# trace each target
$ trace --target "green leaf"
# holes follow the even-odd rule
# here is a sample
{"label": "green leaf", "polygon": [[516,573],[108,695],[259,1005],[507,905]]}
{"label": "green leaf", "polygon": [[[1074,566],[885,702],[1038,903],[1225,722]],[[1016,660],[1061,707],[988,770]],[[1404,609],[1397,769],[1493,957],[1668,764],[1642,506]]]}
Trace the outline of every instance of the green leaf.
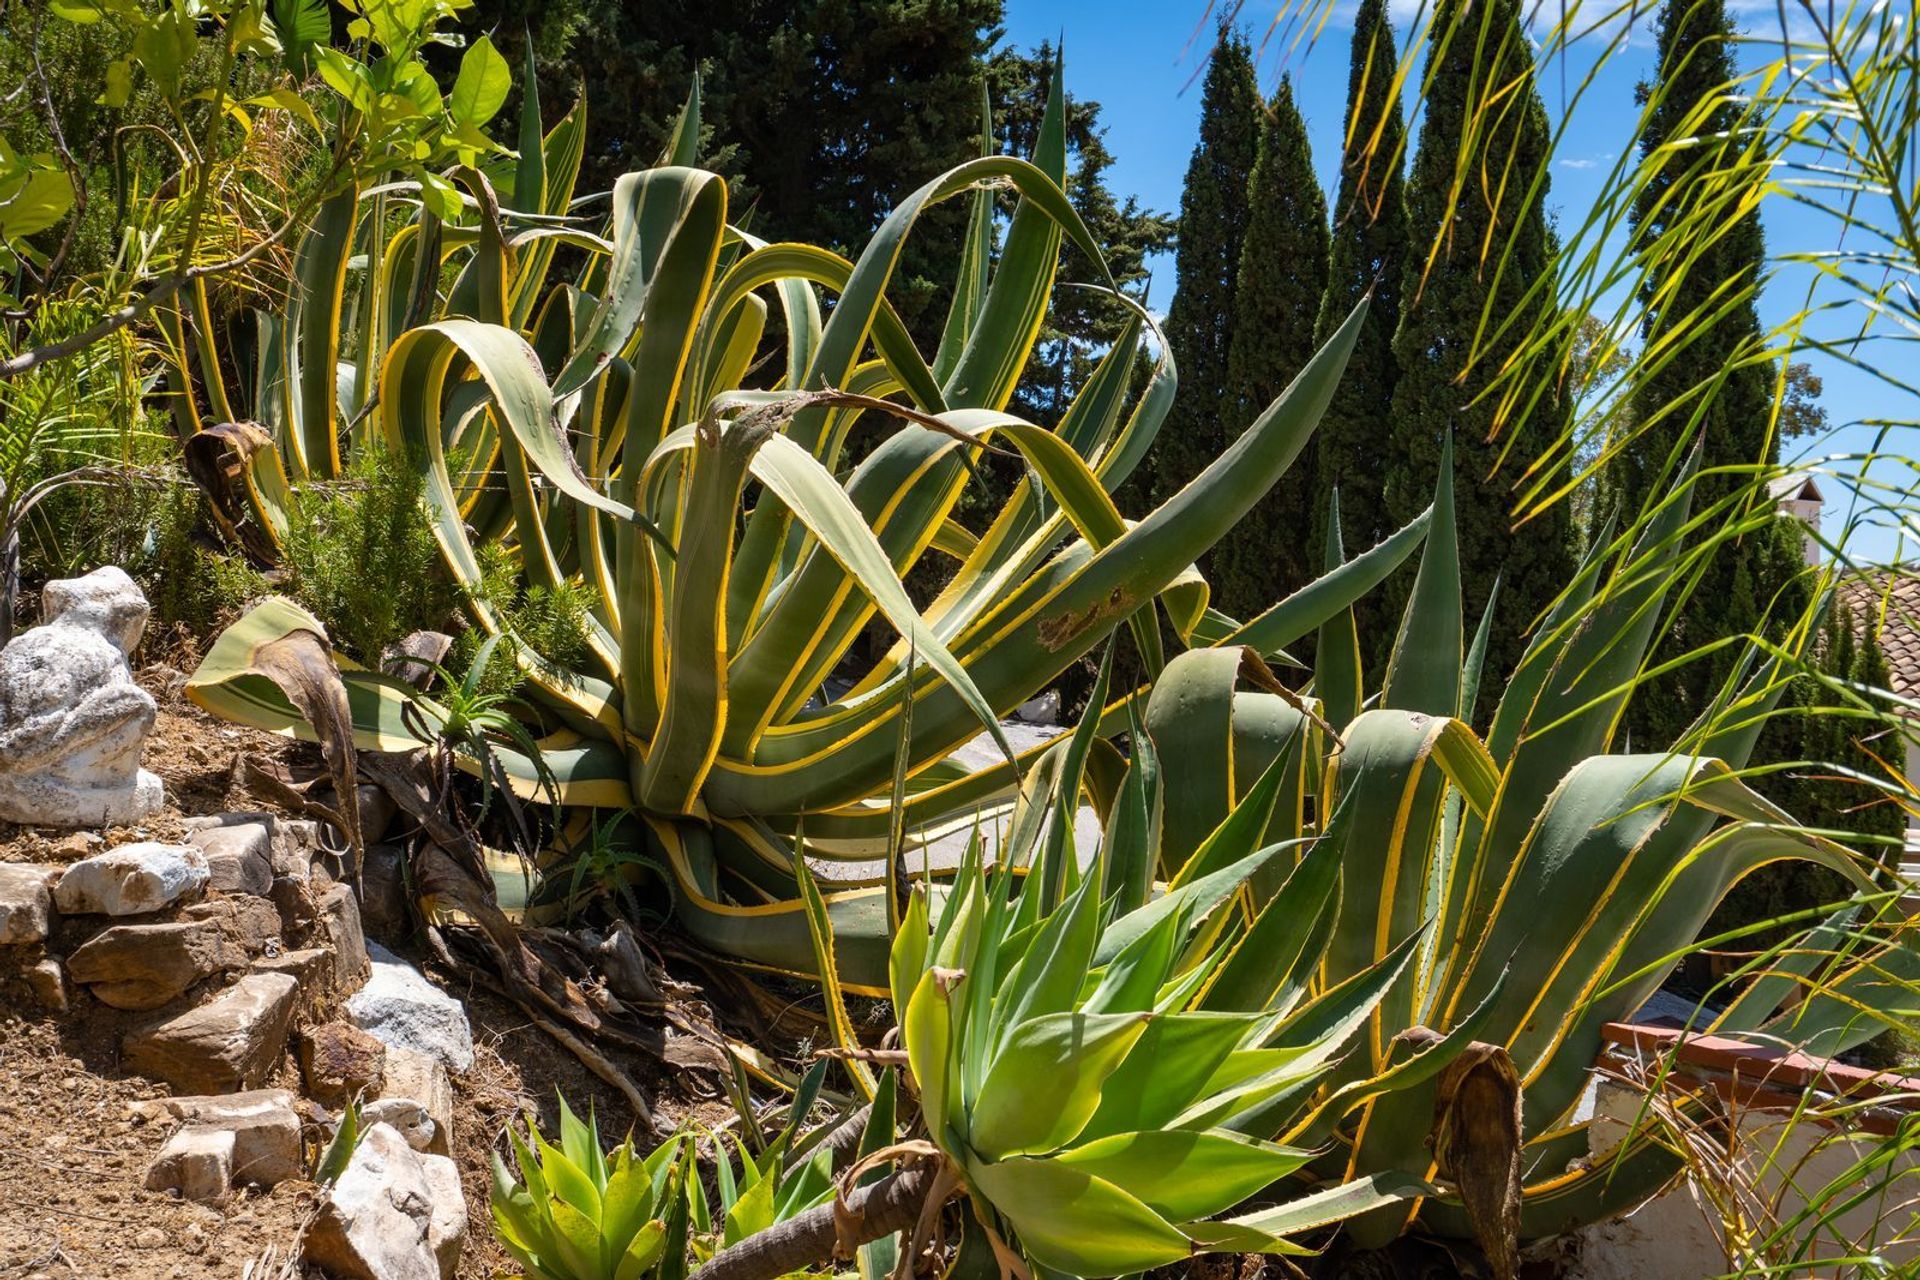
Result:
{"label": "green leaf", "polygon": [[314,49],[327,45],[332,35],[326,0],[273,0],[273,20],[280,39],[285,66],[296,75],[304,76],[311,70]]}
{"label": "green leaf", "polygon": [[1129,1192],[1174,1222],[1208,1216],[1231,1207],[1303,1166],[1313,1154],[1260,1141],[1225,1131],[1150,1130],[1111,1135],[1068,1150],[1054,1157],[1061,1163],[1099,1177]]}
{"label": "green leaf", "polygon": [[30,167],[25,162],[17,162],[21,168],[11,175],[0,169],[0,241],[25,238],[55,225],[66,215],[75,200],[72,185],[65,172],[54,167]]}
{"label": "green leaf", "polygon": [[488,35],[481,35],[468,48],[464,55],[452,90],[447,99],[448,109],[456,123],[477,127],[486,123],[501,109],[511,88],[511,72],[506,60],[496,49]]}
{"label": "green leaf", "polygon": [[132,87],[131,65],[126,58],[119,58],[110,63],[107,69],[104,89],[96,101],[100,104],[116,109],[124,108],[130,96]]}
{"label": "green leaf", "polygon": [[1186,1259],[1192,1251],[1187,1237],[1136,1197],[1104,1180],[1055,1160],[1019,1158],[993,1163],[968,1162],[968,1179],[1015,1228],[1021,1243],[1037,1262],[1075,1276],[1095,1277],[1128,1274]]}
{"label": "green leaf", "polygon": [[1051,1151],[1073,1140],[1100,1107],[1102,1084],[1138,1042],[1151,1014],[1088,1014],[1075,1012],[1046,1015],[1017,1025],[988,1071],[969,1120],[968,1145],[988,1158]]}

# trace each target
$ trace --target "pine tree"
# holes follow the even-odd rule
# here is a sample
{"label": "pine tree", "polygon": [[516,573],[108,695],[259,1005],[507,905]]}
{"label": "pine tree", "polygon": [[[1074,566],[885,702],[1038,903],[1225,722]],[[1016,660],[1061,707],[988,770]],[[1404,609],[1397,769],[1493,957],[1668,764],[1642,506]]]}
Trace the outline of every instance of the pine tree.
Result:
{"label": "pine tree", "polygon": [[[1633,414],[1640,431],[1622,451],[1607,477],[1614,504],[1628,517],[1667,492],[1672,483],[1669,460],[1697,441],[1702,474],[1693,489],[1692,509],[1697,514],[1737,494],[1752,476],[1712,471],[1778,462],[1778,441],[1769,434],[1774,370],[1756,356],[1764,344],[1757,309],[1757,283],[1766,253],[1757,208],[1736,221],[1676,268],[1678,278],[1649,279],[1642,292],[1646,346],[1675,346],[1675,358],[1649,374],[1634,396]],[[1722,0],[1666,0],[1657,25],[1661,89],[1646,115],[1638,146],[1651,175],[1634,208],[1635,235],[1650,245],[1686,220],[1715,216],[1743,162],[1734,102],[1722,102],[1705,121],[1696,115],[1704,103],[1720,98],[1733,75],[1733,30]],[[1798,528],[1789,521],[1778,521],[1717,549],[1652,660],[1673,659],[1720,638],[1765,630],[1769,618],[1787,618],[1805,597],[1791,585],[1804,567]],[[1629,721],[1636,739],[1654,747],[1670,744],[1709,706],[1738,654],[1730,647],[1691,663],[1657,681],[1635,699]],[[1709,139],[1676,151],[1661,152],[1679,136]],[[1701,320],[1736,294],[1735,303],[1707,323]],[[1771,502],[1763,490],[1746,501]],[[1740,519],[1737,507],[1719,520]]]}
{"label": "pine tree", "polygon": [[[1026,374],[1016,391],[1011,410],[1037,423],[1055,426],[1106,350],[1119,337],[1133,313],[1100,291],[1058,287],[1065,283],[1104,284],[1104,276],[1071,241],[1063,241],[1057,285]],[[1145,260],[1172,247],[1175,219],[1141,205],[1135,197],[1117,198],[1107,183],[1107,174],[1116,159],[1106,145],[1100,102],[1077,98],[1070,90],[1063,95],[1068,156],[1067,195],[1102,250],[1106,266],[1121,289],[1144,301],[1149,274]],[[1011,47],[997,52],[987,66],[996,127],[1003,151],[1021,156],[1032,154],[1048,95],[1057,51],[1045,40],[1031,51]]]}
{"label": "pine tree", "polygon": [[[1256,162],[1248,182],[1249,225],[1241,249],[1228,352],[1228,434],[1234,437],[1264,411],[1308,361],[1315,350],[1315,325],[1327,281],[1329,242],[1326,205],[1313,166],[1305,124],[1295,104],[1290,82],[1284,78],[1263,115]],[[1312,513],[1320,494],[1310,450],[1297,459],[1287,475],[1213,551],[1211,582],[1217,607],[1238,618],[1250,618],[1318,575],[1319,561],[1310,558]]]}
{"label": "pine tree", "polygon": [[[1436,52],[1418,150],[1407,193],[1410,238],[1394,352],[1399,372],[1383,440],[1387,522],[1404,525],[1430,502],[1444,438],[1453,434],[1459,551],[1469,626],[1484,608],[1497,575],[1502,585],[1481,688],[1481,708],[1490,706],[1524,650],[1527,628],[1567,583],[1573,564],[1570,515],[1562,502],[1516,532],[1512,514],[1514,477],[1561,433],[1565,410],[1545,399],[1502,420],[1486,389],[1528,324],[1525,311],[1553,303],[1553,291],[1528,292],[1552,266],[1552,244],[1543,209],[1550,133],[1515,0],[1441,0],[1436,12],[1437,30],[1460,27]],[[1405,597],[1407,574],[1386,583],[1389,604]]]}
{"label": "pine tree", "polygon": [[[1317,428],[1311,450],[1318,489],[1339,488],[1343,546],[1351,556],[1374,545],[1391,531],[1384,507],[1380,471],[1382,441],[1399,375],[1393,350],[1409,236],[1402,169],[1405,128],[1395,87],[1398,65],[1386,0],[1363,0],[1355,17],[1339,191],[1335,201],[1328,282],[1315,329],[1316,345],[1324,342],[1370,290],[1371,302],[1344,376]],[[1388,645],[1395,630],[1370,595],[1360,603],[1356,616],[1364,642],[1371,636]],[[1325,527],[1313,523],[1310,564],[1324,564]]]}
{"label": "pine tree", "polygon": [[1261,103],[1249,44],[1237,34],[1224,30],[1212,54],[1202,94],[1199,140],[1191,156],[1182,195],[1175,264],[1176,288],[1164,330],[1178,366],[1179,391],[1151,454],[1153,498],[1161,502],[1180,489],[1225,449],[1238,432],[1226,370],[1241,250],[1249,221],[1247,182],[1257,156]]}
{"label": "pine tree", "polygon": [[[858,252],[897,198],[977,153],[981,92],[987,56],[999,39],[1003,0],[702,0],[700,4],[628,3],[624,0],[479,0],[461,16],[469,30],[490,30],[518,73],[525,31],[534,44],[543,108],[555,118],[585,93],[590,133],[579,190],[605,191],[621,173],[653,163],[677,117],[695,71],[702,72],[703,165],[729,178],[730,217],[762,236]],[[932,210],[924,227],[908,240],[889,296],[924,346],[938,338],[968,203],[954,199]]]}

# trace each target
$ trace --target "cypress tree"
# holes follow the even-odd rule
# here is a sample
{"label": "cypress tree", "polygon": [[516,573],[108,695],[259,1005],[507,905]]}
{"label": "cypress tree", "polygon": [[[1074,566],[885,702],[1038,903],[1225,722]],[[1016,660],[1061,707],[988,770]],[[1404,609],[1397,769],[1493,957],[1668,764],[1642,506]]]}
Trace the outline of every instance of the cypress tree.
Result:
{"label": "cypress tree", "polygon": [[[1404,524],[1430,503],[1444,438],[1453,433],[1456,513],[1463,585],[1470,626],[1484,608],[1497,575],[1503,587],[1481,684],[1481,708],[1489,708],[1524,649],[1526,630],[1569,580],[1574,564],[1568,504],[1560,503],[1516,532],[1511,514],[1514,478],[1561,433],[1565,409],[1545,396],[1524,413],[1500,419],[1493,398],[1481,396],[1529,326],[1527,311],[1555,304],[1552,291],[1528,292],[1552,266],[1552,244],[1543,209],[1550,131],[1534,82],[1531,53],[1520,28],[1518,0],[1440,0],[1435,30],[1458,29],[1436,49],[1419,146],[1407,193],[1410,239],[1394,353],[1400,371],[1386,427],[1385,503],[1389,524]],[[1403,574],[1388,582],[1388,602],[1403,601],[1409,582]]]}
{"label": "cypress tree", "polygon": [[[1373,297],[1343,378],[1317,428],[1311,450],[1318,489],[1339,488],[1343,547],[1352,555],[1371,547],[1389,532],[1379,472],[1382,442],[1399,373],[1393,351],[1409,237],[1402,170],[1405,128],[1395,87],[1398,63],[1386,0],[1362,0],[1354,26],[1339,189],[1334,207],[1329,274],[1315,332],[1316,345],[1325,342],[1370,289]],[[1372,593],[1355,608],[1362,644],[1390,645],[1396,627],[1380,616]],[[1311,564],[1324,564],[1325,529],[1314,523]]]}
{"label": "cypress tree", "polygon": [[[1645,281],[1643,333],[1648,350],[1672,346],[1675,358],[1648,374],[1634,395],[1633,414],[1641,429],[1617,457],[1608,480],[1614,502],[1629,516],[1665,494],[1670,484],[1670,460],[1698,442],[1701,471],[1691,507],[1696,514],[1737,495],[1753,478],[1740,473],[1715,474],[1713,468],[1746,468],[1778,462],[1778,444],[1769,427],[1774,371],[1758,354],[1765,344],[1757,312],[1757,285],[1766,250],[1757,208],[1723,227],[1719,212],[1736,189],[1746,160],[1736,128],[1737,104],[1721,100],[1704,120],[1695,113],[1722,97],[1733,76],[1732,27],[1722,0],[1667,0],[1657,21],[1661,88],[1645,114],[1638,146],[1650,176],[1633,212],[1634,235],[1644,245],[1681,233],[1697,251],[1669,275]],[[1775,602],[1804,567],[1797,524],[1784,519],[1716,549],[1653,660],[1673,659],[1721,637],[1757,632],[1801,603],[1798,590]],[[1738,654],[1731,647],[1695,661],[1655,682],[1632,703],[1629,723],[1637,740],[1654,749],[1671,744],[1712,701]],[[1749,503],[1772,502],[1756,485],[1723,519],[1738,519]],[[1707,244],[1681,225],[1700,221],[1717,231]],[[1681,136],[1701,140],[1680,149],[1662,151]]]}
{"label": "cypress tree", "polygon": [[1178,366],[1178,396],[1160,432],[1152,454],[1152,486],[1155,502],[1173,495],[1221,453],[1238,432],[1227,374],[1229,343],[1241,254],[1249,219],[1247,181],[1257,157],[1261,103],[1249,44],[1237,34],[1224,29],[1211,57],[1202,95],[1199,139],[1191,157],[1182,194],[1175,263],[1176,289],[1164,328]]}
{"label": "cypress tree", "polygon": [[[1249,223],[1241,251],[1228,353],[1229,437],[1238,435],[1276,398],[1313,355],[1316,321],[1327,282],[1329,243],[1326,204],[1314,171],[1305,123],[1295,105],[1290,83],[1284,77],[1262,120],[1257,159],[1248,183]],[[1287,476],[1213,551],[1211,583],[1217,606],[1232,616],[1248,619],[1318,575],[1319,561],[1310,559],[1313,507],[1321,501],[1310,450],[1297,459]]]}

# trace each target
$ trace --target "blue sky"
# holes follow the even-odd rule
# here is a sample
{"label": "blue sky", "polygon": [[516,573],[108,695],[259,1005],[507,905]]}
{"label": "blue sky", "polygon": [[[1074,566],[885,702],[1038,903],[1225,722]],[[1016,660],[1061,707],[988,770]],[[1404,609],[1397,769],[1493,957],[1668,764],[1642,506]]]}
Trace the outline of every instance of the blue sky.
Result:
{"label": "blue sky", "polygon": [[[1213,29],[1206,0],[1006,0],[1006,41],[1026,47],[1047,39],[1064,39],[1068,88],[1078,97],[1100,102],[1109,148],[1117,158],[1108,178],[1117,195],[1134,195],[1153,208],[1175,213],[1197,126],[1201,76]],[[1585,67],[1549,65],[1540,83],[1551,116],[1565,126],[1552,173],[1549,212],[1571,233],[1596,203],[1619,153],[1631,147],[1635,121],[1634,84],[1651,69],[1651,32],[1631,38],[1625,51],[1603,68],[1568,119],[1562,105],[1578,94]],[[1337,15],[1312,48],[1289,48],[1276,36],[1259,49],[1262,88],[1270,92],[1283,72],[1294,79],[1296,100],[1308,124],[1315,162],[1329,196],[1335,181],[1346,92],[1348,34]],[[1827,388],[1823,401],[1837,429],[1821,442],[1789,444],[1790,454],[1809,458],[1868,449],[1871,431],[1850,424],[1863,418],[1890,416],[1886,393],[1875,381],[1839,363],[1812,359]],[[1777,201],[1768,206],[1769,248],[1812,247],[1816,238],[1832,238],[1826,224]],[[1851,555],[1884,561],[1902,553],[1892,531],[1870,527],[1856,530],[1846,544]],[[1804,305],[1804,283],[1777,282],[1762,303],[1763,320],[1773,322]],[[1837,536],[1852,495],[1843,486],[1827,484],[1827,531]],[[1155,264],[1150,305],[1163,310],[1171,296],[1174,269],[1170,258]],[[1245,20],[1265,24],[1275,13],[1275,4],[1248,0]],[[1884,463],[1875,472],[1889,480],[1909,479],[1903,470]],[[1408,36],[1404,18],[1397,34]]]}

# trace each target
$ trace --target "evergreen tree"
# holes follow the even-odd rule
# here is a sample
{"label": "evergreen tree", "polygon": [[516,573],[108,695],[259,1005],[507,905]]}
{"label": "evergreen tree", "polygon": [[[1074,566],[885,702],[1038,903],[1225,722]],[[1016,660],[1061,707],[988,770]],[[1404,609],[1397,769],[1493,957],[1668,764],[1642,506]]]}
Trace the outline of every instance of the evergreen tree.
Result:
{"label": "evergreen tree", "polygon": [[1236,33],[1224,29],[1212,54],[1202,94],[1199,139],[1188,165],[1182,196],[1175,264],[1176,288],[1164,330],[1178,366],[1179,388],[1175,403],[1161,429],[1151,456],[1153,498],[1158,503],[1179,490],[1225,449],[1240,431],[1233,394],[1228,385],[1228,354],[1241,252],[1249,223],[1248,179],[1257,157],[1262,106],[1249,44]]}
{"label": "evergreen tree", "polygon": [[[1317,428],[1311,448],[1318,489],[1339,488],[1343,546],[1350,555],[1366,550],[1390,532],[1379,475],[1382,444],[1399,375],[1393,351],[1409,238],[1402,167],[1405,129],[1395,88],[1398,64],[1386,0],[1363,0],[1355,17],[1339,188],[1334,208],[1329,274],[1315,332],[1316,345],[1325,342],[1369,290],[1373,295],[1344,376]],[[1389,645],[1396,628],[1370,595],[1356,609],[1361,637]],[[1324,564],[1325,527],[1314,521],[1310,564]]]}
{"label": "evergreen tree", "polygon": [[[1675,358],[1649,374],[1636,392],[1632,411],[1639,431],[1619,455],[1609,478],[1615,504],[1628,516],[1664,495],[1672,484],[1669,460],[1697,441],[1702,473],[1693,490],[1692,509],[1697,514],[1740,493],[1752,475],[1712,470],[1777,463],[1779,445],[1769,430],[1775,368],[1757,356],[1765,344],[1757,312],[1757,283],[1766,252],[1757,208],[1733,223],[1677,268],[1677,277],[1647,280],[1642,293],[1646,346],[1674,347]],[[1651,174],[1634,208],[1635,235],[1652,244],[1682,222],[1717,213],[1744,161],[1735,103],[1725,100],[1703,121],[1694,113],[1722,96],[1734,73],[1732,28],[1722,0],[1666,0],[1657,25],[1661,89],[1645,116],[1639,147]],[[1722,637],[1758,632],[1797,609],[1805,597],[1791,585],[1804,567],[1798,528],[1785,520],[1717,548],[1652,661],[1670,660]],[[1735,647],[1696,660],[1659,680],[1634,702],[1630,723],[1636,739],[1654,748],[1672,743],[1711,702],[1738,656]],[[1704,140],[1695,145],[1663,152],[1680,135]],[[1741,502],[1771,502],[1763,488]],[[1737,507],[1720,519],[1737,520],[1743,512]],[[1704,323],[1731,296],[1735,303]]]}
{"label": "evergreen tree", "polygon": [[[1329,245],[1326,204],[1313,167],[1306,126],[1294,102],[1291,83],[1283,78],[1262,119],[1257,157],[1248,184],[1249,221],[1240,256],[1228,351],[1227,432],[1232,439],[1264,411],[1309,360],[1315,349],[1315,325],[1327,281]],[[1311,558],[1311,511],[1320,494],[1310,450],[1295,461],[1282,484],[1269,493],[1212,552],[1212,584],[1216,606],[1233,616],[1248,619],[1320,574],[1320,561]]]}
{"label": "evergreen tree", "polygon": [[[1886,689],[1890,678],[1885,656],[1859,617],[1837,601],[1828,615],[1811,661],[1816,673],[1795,676],[1774,715],[1763,727],[1755,751],[1756,758],[1798,766],[1756,777],[1755,787],[1809,828],[1850,832],[1869,839],[1854,844],[1858,851],[1890,868],[1897,865],[1905,812],[1861,784],[1833,770],[1835,766],[1869,778],[1886,778],[1888,765],[1900,768],[1902,744],[1871,720],[1828,712],[1842,699],[1827,682]],[[1850,895],[1851,887],[1837,872],[1790,860],[1762,867],[1736,885],[1702,931],[1707,936],[1835,903]],[[1749,950],[1781,939],[1788,932],[1782,929],[1734,946]],[[1788,532],[1797,532],[1796,521],[1781,519]]]}
{"label": "evergreen tree", "polygon": [[[766,238],[797,240],[857,253],[897,198],[978,152],[980,101],[986,58],[999,36],[1003,0],[705,0],[695,5],[593,0],[479,0],[462,16],[471,29],[490,30],[517,71],[527,29],[534,43],[543,107],[554,119],[584,93],[590,122],[580,191],[606,190],[620,174],[655,161],[698,69],[702,75],[703,164],[730,179],[730,216]],[[938,337],[967,203],[956,199],[931,210],[926,225],[907,241],[889,297],[924,344]]]}
{"label": "evergreen tree", "polygon": [[[1502,420],[1492,397],[1482,396],[1529,324],[1526,311],[1554,304],[1553,291],[1528,292],[1552,266],[1552,241],[1543,210],[1550,131],[1534,82],[1531,52],[1520,27],[1518,0],[1439,0],[1435,29],[1460,28],[1436,50],[1417,155],[1407,192],[1410,239],[1394,353],[1399,373],[1385,430],[1385,502],[1389,525],[1404,524],[1430,503],[1443,441],[1452,432],[1459,550],[1469,627],[1484,608],[1497,575],[1502,585],[1481,688],[1481,708],[1489,708],[1524,650],[1527,628],[1569,580],[1574,562],[1568,506],[1561,502],[1516,532],[1512,515],[1514,477],[1561,433],[1565,409],[1547,398]],[[1389,606],[1403,599],[1411,578],[1402,574],[1386,583]]]}
{"label": "evergreen tree", "polygon": [[[1104,285],[1104,276],[1071,241],[1063,239],[1059,272],[1049,311],[1011,410],[1045,426],[1057,423],[1101,357],[1122,332],[1131,313],[1109,297],[1089,290],[1059,287],[1071,283]],[[1121,288],[1144,300],[1149,275],[1146,259],[1172,246],[1175,223],[1171,216],[1144,207],[1135,197],[1117,198],[1105,178],[1115,159],[1106,146],[1099,102],[1079,99],[1068,91],[1064,96],[1068,158],[1067,195],[1103,251],[1107,268]],[[1057,50],[1044,41],[1031,52],[1012,47],[996,53],[987,67],[995,124],[1004,151],[1024,156],[1032,153],[1048,95]]]}

